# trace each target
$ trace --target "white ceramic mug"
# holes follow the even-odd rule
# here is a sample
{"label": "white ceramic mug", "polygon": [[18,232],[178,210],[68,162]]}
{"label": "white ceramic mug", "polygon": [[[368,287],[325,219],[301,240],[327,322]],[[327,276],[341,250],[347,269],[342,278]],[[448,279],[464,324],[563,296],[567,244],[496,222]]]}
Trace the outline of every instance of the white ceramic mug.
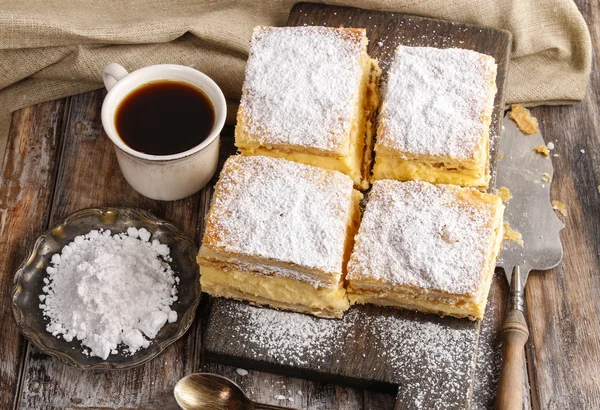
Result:
{"label": "white ceramic mug", "polygon": [[[103,74],[103,80],[108,93],[103,103],[101,116],[104,130],[115,146],[115,151],[122,173],[130,185],[141,194],[152,199],[163,200],[177,200],[193,194],[205,186],[216,171],[219,154],[220,134],[226,118],[226,102],[223,93],[214,81],[204,74],[189,67],[169,64],[148,66],[129,73],[122,66],[113,63],[105,67]],[[159,80],[168,80],[184,82],[201,89],[209,98],[215,108],[215,121],[212,131],[202,143],[186,151],[170,155],[152,155],[137,151],[126,145],[117,132],[115,124],[116,111],[123,99],[133,91],[143,85]],[[165,135],[165,138],[173,138],[177,136]]]}

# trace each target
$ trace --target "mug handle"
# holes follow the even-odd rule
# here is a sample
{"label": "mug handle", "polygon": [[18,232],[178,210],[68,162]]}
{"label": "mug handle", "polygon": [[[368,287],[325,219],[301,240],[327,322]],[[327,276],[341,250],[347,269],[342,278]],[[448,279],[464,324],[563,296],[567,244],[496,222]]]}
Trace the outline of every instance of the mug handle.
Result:
{"label": "mug handle", "polygon": [[112,64],[107,65],[104,70],[102,74],[102,78],[106,89],[110,91],[113,86],[120,80],[124,77],[129,74],[127,70],[119,64],[115,63],[110,63]]}

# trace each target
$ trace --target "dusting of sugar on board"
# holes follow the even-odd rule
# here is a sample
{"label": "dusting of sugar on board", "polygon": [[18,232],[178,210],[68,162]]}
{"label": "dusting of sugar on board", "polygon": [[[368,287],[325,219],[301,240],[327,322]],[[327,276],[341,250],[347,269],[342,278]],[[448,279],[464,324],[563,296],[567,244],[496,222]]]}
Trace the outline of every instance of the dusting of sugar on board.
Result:
{"label": "dusting of sugar on board", "polygon": [[223,253],[263,258],[265,266],[272,261],[288,263],[333,273],[341,272],[348,220],[352,205],[353,183],[349,177],[338,172],[271,157],[237,155],[229,158],[224,165],[219,181],[216,185],[211,210],[208,215],[203,247]]}
{"label": "dusting of sugar on board", "polygon": [[[481,325],[477,351],[477,361],[474,380],[472,407],[475,410],[481,410],[494,408],[498,383],[502,361],[502,343],[499,335],[504,316],[502,305],[498,303],[488,303],[486,307],[486,311]],[[502,292],[502,288],[498,286],[499,282],[506,281],[504,273],[500,271],[495,275],[488,300],[495,300]]]}
{"label": "dusting of sugar on board", "polygon": [[[407,406],[412,407],[427,403],[432,408],[463,408],[468,399],[475,359],[475,346],[478,335],[478,326],[476,322],[418,314],[387,308],[371,306],[353,306],[341,320],[320,319],[307,315],[251,306],[245,303],[218,298],[213,303],[210,316],[207,349],[213,352],[217,343],[219,353],[234,355],[239,351],[252,360],[297,368],[316,369],[326,373],[339,365],[341,369],[347,368],[344,363],[352,361],[353,377],[361,377],[364,372],[368,374],[375,368],[380,381],[403,385],[404,391],[400,397]],[[225,327],[229,336],[220,339],[219,330]]]}
{"label": "dusting of sugar on board", "polygon": [[476,294],[479,289],[494,232],[495,206],[481,201],[467,201],[459,196],[462,189],[451,185],[435,185],[417,181],[403,182],[383,180],[374,183],[360,227],[355,246],[348,264],[348,280],[359,280],[366,278],[382,281],[386,286],[405,285],[427,289],[433,289],[455,294]]}
{"label": "dusting of sugar on board", "polygon": [[439,49],[428,47],[415,47],[399,46],[390,67],[380,117],[380,125],[378,130],[376,150],[381,148],[392,151],[402,156],[421,155],[433,157],[446,157],[471,160],[477,155],[489,134],[489,125],[496,89],[495,85],[496,65],[492,57],[469,50],[457,49]]}
{"label": "dusting of sugar on board", "polygon": [[241,126],[249,139],[261,145],[280,145],[310,148],[337,154],[345,152],[348,146],[354,111],[359,97],[359,86],[362,76],[361,58],[366,48],[365,30],[321,27],[257,27],[251,43],[240,107],[243,119]]}
{"label": "dusting of sugar on board", "polygon": [[[257,347],[256,354],[260,356],[260,351],[264,351],[270,357],[285,365],[295,366],[300,365],[307,365],[309,360],[313,361],[322,362],[332,353],[331,346],[323,345],[323,341],[335,344],[341,344],[342,340],[335,337],[341,333],[346,325],[345,321],[331,320],[324,320],[298,313],[283,314],[279,311],[270,309],[264,309],[243,304],[239,311],[240,314],[246,314],[245,322],[249,329],[255,330],[244,334],[244,338],[253,345]],[[309,357],[305,354],[310,351]]]}
{"label": "dusting of sugar on board", "polygon": [[[451,408],[464,406],[468,402],[470,391],[463,388],[462,380],[471,378],[474,364],[470,355],[465,361],[463,356],[456,353],[456,349],[463,349],[467,351],[474,348],[477,335],[471,328],[457,329],[452,329],[440,323],[425,321],[416,322],[407,320],[399,320],[395,316],[382,316],[372,318],[372,326],[369,330],[373,332],[376,343],[381,344],[381,350],[384,360],[388,360],[393,368],[402,369],[405,381],[399,390],[397,401],[410,408]],[[436,391],[436,402],[432,403],[430,397],[431,386],[422,380],[424,368],[435,372],[437,376],[444,380],[443,387]],[[420,366],[406,366],[407,361],[420,364]]]}

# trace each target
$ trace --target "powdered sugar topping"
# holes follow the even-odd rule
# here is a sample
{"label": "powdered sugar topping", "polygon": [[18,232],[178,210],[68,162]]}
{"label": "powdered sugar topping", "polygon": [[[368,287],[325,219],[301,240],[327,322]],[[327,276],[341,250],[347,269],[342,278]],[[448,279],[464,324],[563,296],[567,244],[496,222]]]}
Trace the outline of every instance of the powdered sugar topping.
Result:
{"label": "powdered sugar topping", "polygon": [[334,154],[344,152],[348,145],[352,117],[357,99],[361,75],[360,57],[366,46],[365,30],[317,27],[258,27],[254,33],[247,65],[241,105],[243,110],[245,131],[251,139],[262,145],[288,145],[311,148],[328,151]]}
{"label": "powdered sugar topping", "polygon": [[367,277],[386,282],[389,286],[404,285],[442,291],[454,294],[476,294],[479,289],[485,263],[493,237],[493,224],[495,209],[491,204],[468,201],[458,196],[460,188],[452,185],[435,185],[417,181],[403,182],[384,180],[374,183],[359,231],[354,249],[348,265],[348,279],[352,280]]}
{"label": "powdered sugar topping", "polygon": [[290,263],[302,267],[318,269],[330,273],[341,273],[348,220],[352,202],[353,183],[350,178],[338,172],[275,158],[259,156],[232,156],[226,162],[216,187],[212,207],[207,219],[207,228],[203,246],[212,250],[261,258],[267,263],[271,261]]}
{"label": "powdered sugar topping", "polygon": [[399,46],[391,65],[381,115],[381,124],[378,135],[377,145],[389,150],[395,151],[400,155],[421,155],[435,157],[449,157],[466,160],[473,159],[484,143],[483,138],[488,138],[490,118],[496,89],[495,84],[496,65],[492,57],[469,50],[459,49],[440,49],[428,47],[417,47]]}

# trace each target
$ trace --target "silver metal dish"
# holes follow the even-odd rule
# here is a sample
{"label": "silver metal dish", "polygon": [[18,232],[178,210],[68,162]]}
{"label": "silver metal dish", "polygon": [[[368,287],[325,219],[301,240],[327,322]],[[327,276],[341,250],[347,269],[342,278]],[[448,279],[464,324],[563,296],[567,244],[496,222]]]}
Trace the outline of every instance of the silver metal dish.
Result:
{"label": "silver metal dish", "polygon": [[[84,369],[122,369],[138,366],[156,357],[168,346],[180,338],[192,324],[201,295],[199,270],[196,261],[197,248],[191,240],[172,224],[153,215],[146,211],[129,208],[88,208],[76,212],[67,217],[64,221],[45,232],[37,239],[31,251],[15,274],[11,297],[13,315],[22,333],[40,350],[59,359],[67,364]],[[128,227],[144,228],[151,232],[153,239],[157,239],[170,247],[172,260],[171,266],[180,280],[177,286],[178,299],[171,307],[178,313],[178,320],[173,323],[166,323],[156,336],[148,348],[141,349],[132,355],[111,355],[105,360],[98,357],[88,357],[82,351],[81,343],[76,339],[70,342],[55,337],[45,329],[50,320],[44,317],[39,305],[39,295],[42,294],[43,280],[52,255],[59,252],[78,235],[82,235],[94,229],[110,229],[113,234],[127,231]]]}

